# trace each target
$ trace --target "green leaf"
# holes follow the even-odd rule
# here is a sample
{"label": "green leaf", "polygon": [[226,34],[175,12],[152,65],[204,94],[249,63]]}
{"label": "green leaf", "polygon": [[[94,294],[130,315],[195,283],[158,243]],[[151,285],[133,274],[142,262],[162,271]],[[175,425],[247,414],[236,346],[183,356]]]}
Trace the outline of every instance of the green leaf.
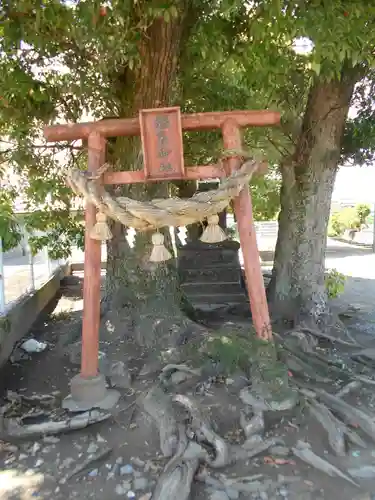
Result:
{"label": "green leaf", "polygon": [[312,71],[316,73],[318,76],[320,75],[321,65],[320,63],[314,61],[312,62],[311,63],[311,67]]}
{"label": "green leaf", "polygon": [[[21,174],[23,186],[17,186],[35,213],[29,220],[30,227],[45,227],[49,237],[38,242],[57,249],[82,239],[82,225],[70,214],[71,192],[65,187],[64,170],[56,162],[56,156],[64,158],[64,167],[75,166],[86,167],[86,151],[77,149],[78,145],[60,144],[58,149],[44,149],[40,139],[43,126],[57,120],[70,122],[79,121],[88,113],[95,118],[136,115],[134,96],[138,90],[135,69],[143,63],[139,49],[143,40],[154,44],[155,38],[148,35],[154,23],[170,22],[179,16],[186,22],[186,36],[178,51],[178,71],[175,79],[169,82],[170,93],[165,100],[180,103],[184,112],[218,111],[228,109],[264,109],[272,106],[283,114],[283,128],[254,128],[244,131],[245,148],[266,156],[275,170],[281,161],[293,154],[299,135],[311,83],[341,76],[347,58],[359,65],[375,68],[374,34],[375,5],[364,0],[321,2],[290,2],[283,0],[252,1],[230,0],[215,2],[204,0],[149,2],[112,1],[106,16],[98,17],[98,2],[76,2],[74,7],[62,0],[46,0],[38,11],[31,0],[11,0],[13,12],[26,14],[5,19],[0,28],[0,137],[8,137],[12,145],[0,149],[0,168],[10,165]],[[373,158],[375,139],[373,112],[363,112],[355,125],[349,121],[345,134],[342,158],[367,163]],[[216,162],[222,143],[220,131],[185,133],[185,161],[190,164],[204,164]],[[276,175],[254,180],[252,188],[256,218],[273,217],[278,210],[278,194],[280,179]],[[375,75],[371,68],[365,76],[372,91],[360,98],[357,92],[358,110],[369,110],[369,95],[375,95]],[[311,40],[314,48],[311,53],[297,54],[290,48],[297,37]],[[109,139],[108,148],[114,160],[127,163],[118,141]],[[152,75],[146,75],[146,81],[152,83]],[[346,4],[349,15],[344,15]]]}
{"label": "green leaf", "polygon": [[176,18],[180,17],[179,16],[179,12],[176,6],[174,5],[172,5],[169,9],[171,16],[171,17]]}
{"label": "green leaf", "polygon": [[171,20],[171,14],[170,10],[166,9],[166,11],[165,9],[163,15],[165,22],[169,23]]}

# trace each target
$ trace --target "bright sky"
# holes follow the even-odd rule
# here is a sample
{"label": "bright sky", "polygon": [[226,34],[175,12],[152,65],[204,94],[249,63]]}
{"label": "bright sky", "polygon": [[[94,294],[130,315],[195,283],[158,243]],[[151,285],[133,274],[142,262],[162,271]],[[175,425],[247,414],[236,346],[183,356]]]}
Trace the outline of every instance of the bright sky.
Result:
{"label": "bright sky", "polygon": [[375,204],[375,192],[374,188],[375,184],[375,165],[372,166],[360,167],[356,166],[352,167],[343,167],[338,171],[333,195],[333,201],[349,201]]}
{"label": "bright sky", "polygon": [[[342,201],[358,203],[361,202],[366,203],[375,204],[375,165],[367,167],[361,167],[357,166],[349,167],[342,167],[338,172],[332,198],[333,201]],[[294,45],[294,49],[297,53],[304,54],[308,54],[313,48],[313,44],[309,39],[303,38],[295,39]],[[349,117],[353,118],[358,113],[354,106],[349,111]]]}
{"label": "bright sky", "polygon": [[[375,183],[375,163],[374,165],[363,167],[357,166],[345,167],[341,167],[337,175],[332,199],[335,201],[343,201],[359,203],[362,202],[364,203],[375,204],[375,193],[374,189]],[[358,111],[355,106],[352,106],[349,111],[349,118],[354,118],[357,114]]]}

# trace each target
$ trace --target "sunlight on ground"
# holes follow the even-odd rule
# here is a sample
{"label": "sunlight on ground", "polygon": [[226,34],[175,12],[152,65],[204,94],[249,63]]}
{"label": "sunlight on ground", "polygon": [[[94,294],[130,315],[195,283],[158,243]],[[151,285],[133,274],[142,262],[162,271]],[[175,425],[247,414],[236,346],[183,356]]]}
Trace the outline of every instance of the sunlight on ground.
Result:
{"label": "sunlight on ground", "polygon": [[375,254],[367,249],[328,239],[327,247],[328,255],[325,262],[327,268],[331,269],[335,268],[340,272],[350,277],[371,280],[375,280]]}
{"label": "sunlight on ground", "polygon": [[370,280],[375,280],[375,254],[369,254],[365,255],[360,255],[340,257],[326,258],[326,267],[331,269],[336,268],[340,272],[348,276]]}
{"label": "sunlight on ground", "polygon": [[37,496],[39,496],[38,492],[45,479],[43,474],[36,473],[32,470],[28,470],[25,472],[21,472],[14,469],[0,470],[0,499],[3,500],[13,499],[22,500],[28,500]]}

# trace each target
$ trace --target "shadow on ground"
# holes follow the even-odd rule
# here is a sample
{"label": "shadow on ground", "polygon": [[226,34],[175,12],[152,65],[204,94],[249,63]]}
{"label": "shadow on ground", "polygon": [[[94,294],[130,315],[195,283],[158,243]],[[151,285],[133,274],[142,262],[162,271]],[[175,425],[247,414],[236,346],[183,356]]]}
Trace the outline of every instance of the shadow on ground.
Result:
{"label": "shadow on ground", "polygon": [[[82,430],[61,435],[55,442],[40,440],[15,444],[16,448],[11,451],[0,451],[0,499],[30,500],[36,497],[44,500],[83,499],[112,500],[127,497],[127,493],[134,490],[135,478],[143,479],[143,487],[127,498],[146,499],[151,492],[164,464],[160,457],[160,446],[154,426],[138,412],[134,405],[135,393],[122,389],[120,402],[111,420]],[[70,335],[80,321],[82,312],[82,276],[65,279],[57,305],[52,303],[49,314],[42,316],[30,334],[49,343],[48,350],[13,365],[9,363],[1,373],[0,398],[8,389],[23,394],[60,392],[62,398],[68,394],[70,378],[77,373],[79,368],[71,364],[61,348],[61,339]],[[361,491],[375,491],[375,481],[366,481],[361,489],[355,488],[341,480],[329,477],[306,465],[288,454],[284,465],[276,465],[266,460],[263,455],[220,471],[229,478],[262,474],[262,481],[267,479],[279,485],[276,493],[268,496],[244,495],[230,498],[248,499],[287,500],[370,500],[371,496],[359,496]],[[369,307],[375,292],[375,281],[349,277],[345,293],[336,304],[341,311],[346,313],[345,321],[355,336],[367,346],[375,345],[375,337],[371,322],[375,317],[374,307]],[[282,438],[289,449],[298,439],[307,439],[313,446],[315,452],[336,464],[337,458],[330,456],[326,434],[318,424],[302,415],[303,409],[298,416],[288,415],[269,429],[277,436]],[[205,408],[214,413],[220,435],[230,436],[239,429],[238,414],[242,403],[226,384],[211,385],[209,398],[204,399]],[[65,480],[69,472],[89,455],[89,450],[96,447],[100,449],[108,445],[112,451],[108,457],[89,466],[77,477]],[[202,500],[228,497],[212,496],[212,492],[195,482],[191,496],[191,500]],[[135,472],[131,477],[121,470],[121,466],[132,463]],[[359,463],[364,452],[360,451],[358,455],[347,457]],[[222,321],[237,322],[233,313],[230,318],[223,316]],[[138,396],[144,390],[143,386],[136,388]],[[367,401],[357,401],[358,405],[367,405]],[[43,483],[38,482],[39,474],[45,479]],[[288,478],[291,483],[282,484]]]}

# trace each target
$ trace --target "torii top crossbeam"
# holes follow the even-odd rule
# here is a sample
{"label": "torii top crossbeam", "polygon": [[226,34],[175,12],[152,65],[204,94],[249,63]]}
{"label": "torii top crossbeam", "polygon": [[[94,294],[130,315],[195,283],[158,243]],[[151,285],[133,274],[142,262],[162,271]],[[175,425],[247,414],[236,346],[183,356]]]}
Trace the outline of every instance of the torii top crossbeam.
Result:
{"label": "torii top crossbeam", "polygon": [[[95,132],[99,134],[103,137],[128,136],[132,136],[139,135],[141,130],[139,117],[129,119],[107,119],[96,122],[92,122],[73,124],[56,125],[45,128],[44,133],[45,138],[49,141],[69,141],[81,139],[88,139],[90,133]],[[220,129],[226,121],[231,120],[235,121],[240,128],[252,126],[256,127],[277,125],[280,121],[280,113],[266,110],[247,110],[245,111],[236,111],[214,112],[187,114],[181,115],[181,123],[182,129],[186,131]]]}

